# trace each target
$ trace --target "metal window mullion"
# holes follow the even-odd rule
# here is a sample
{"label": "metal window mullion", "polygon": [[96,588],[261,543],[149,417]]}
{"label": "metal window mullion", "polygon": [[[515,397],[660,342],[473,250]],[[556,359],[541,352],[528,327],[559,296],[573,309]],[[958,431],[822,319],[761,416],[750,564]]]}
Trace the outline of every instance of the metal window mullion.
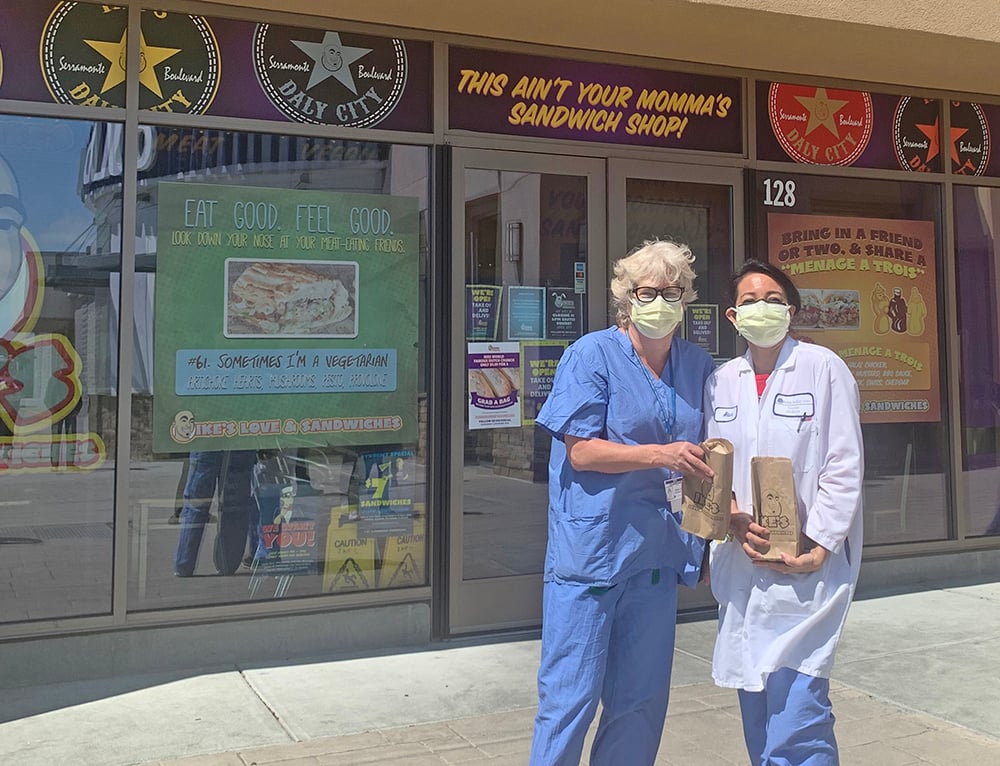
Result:
{"label": "metal window mullion", "polygon": [[[947,376],[948,407],[941,413],[951,421],[947,432],[947,463],[950,467],[951,480],[946,490],[950,503],[946,511],[951,517],[955,539],[961,544],[965,544],[967,535],[966,496],[963,471],[964,435],[962,415],[962,359],[961,338],[958,332],[958,308],[957,251],[955,244],[954,186],[950,159],[942,157],[945,175],[941,189],[942,223],[942,268],[945,328],[944,333]],[[942,104],[942,136],[951,136],[951,99],[943,99]]]}
{"label": "metal window mullion", "polygon": [[116,444],[115,465],[112,615],[114,624],[125,624],[127,608],[130,500],[129,493],[132,407],[132,373],[134,346],[134,296],[136,207],[137,187],[139,65],[140,26],[141,10],[136,4],[128,8],[125,120],[123,141],[121,211],[121,270],[118,326],[119,330],[118,345]]}

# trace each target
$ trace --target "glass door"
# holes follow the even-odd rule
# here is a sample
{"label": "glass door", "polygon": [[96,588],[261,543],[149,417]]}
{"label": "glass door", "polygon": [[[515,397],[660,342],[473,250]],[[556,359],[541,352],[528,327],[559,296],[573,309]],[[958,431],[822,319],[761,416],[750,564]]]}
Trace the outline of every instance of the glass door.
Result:
{"label": "glass door", "polygon": [[600,160],[456,149],[453,156],[453,209],[451,389],[451,456],[449,530],[448,629],[451,634],[540,625],[542,573],[547,533],[547,467],[550,437],[534,424],[534,417],[547,395],[558,360],[568,343],[605,321],[607,298],[604,162]]}
{"label": "glass door", "polygon": [[[720,363],[744,350],[724,313],[729,304],[728,284],[735,262],[745,260],[743,227],[736,222],[743,222],[742,175],[739,169],[682,166],[633,161],[618,160],[609,162],[608,172],[609,228],[609,264],[649,239],[670,239],[689,246],[695,257],[697,301],[688,306],[681,334],[689,340],[701,346]],[[680,588],[679,609],[710,607],[715,603],[707,586],[701,585],[695,590]]]}

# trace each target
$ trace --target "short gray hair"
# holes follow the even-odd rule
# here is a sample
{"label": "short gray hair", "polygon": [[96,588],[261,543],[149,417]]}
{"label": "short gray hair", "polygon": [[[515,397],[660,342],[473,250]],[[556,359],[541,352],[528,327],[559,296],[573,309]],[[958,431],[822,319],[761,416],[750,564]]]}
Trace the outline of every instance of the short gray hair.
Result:
{"label": "short gray hair", "polygon": [[692,288],[696,275],[692,267],[694,256],[688,246],[668,240],[649,240],[614,263],[614,277],[611,282],[611,304],[615,311],[617,324],[624,326],[630,321],[631,305],[631,289],[640,286],[656,286],[662,283],[674,283],[684,288],[682,303],[685,307],[698,298],[697,291]]}

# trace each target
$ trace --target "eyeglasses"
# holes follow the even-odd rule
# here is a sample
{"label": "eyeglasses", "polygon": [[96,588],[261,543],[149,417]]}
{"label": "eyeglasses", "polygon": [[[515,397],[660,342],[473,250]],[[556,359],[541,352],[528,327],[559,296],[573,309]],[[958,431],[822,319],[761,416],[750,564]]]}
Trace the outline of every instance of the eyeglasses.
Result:
{"label": "eyeglasses", "polygon": [[664,301],[671,302],[679,301],[682,297],[685,291],[683,287],[677,286],[670,286],[660,289],[652,287],[640,286],[631,290],[632,294],[639,303],[643,304],[647,304],[655,300],[657,296],[662,297]]}

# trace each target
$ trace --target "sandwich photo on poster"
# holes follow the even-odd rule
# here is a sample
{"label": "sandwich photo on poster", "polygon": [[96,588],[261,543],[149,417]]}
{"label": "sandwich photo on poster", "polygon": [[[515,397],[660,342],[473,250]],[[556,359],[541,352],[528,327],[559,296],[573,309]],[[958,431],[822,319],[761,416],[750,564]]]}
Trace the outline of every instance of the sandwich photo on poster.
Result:
{"label": "sandwich photo on poster", "polygon": [[226,290],[224,323],[224,335],[229,338],[295,337],[355,338],[358,334],[357,317],[357,262],[321,261],[256,260],[229,258],[225,262]]}

